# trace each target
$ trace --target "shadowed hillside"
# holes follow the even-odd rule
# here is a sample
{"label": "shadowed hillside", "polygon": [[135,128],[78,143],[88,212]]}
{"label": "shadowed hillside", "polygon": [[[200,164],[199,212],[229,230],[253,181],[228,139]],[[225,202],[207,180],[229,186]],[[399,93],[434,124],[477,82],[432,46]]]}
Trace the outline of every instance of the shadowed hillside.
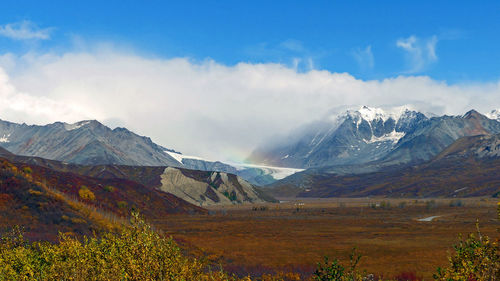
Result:
{"label": "shadowed hillside", "polygon": [[0,188],[2,226],[20,225],[26,227],[28,237],[54,240],[59,232],[71,232],[79,234],[89,234],[94,231],[113,227],[129,215],[132,210],[140,211],[146,218],[151,219],[163,218],[171,214],[182,213],[206,213],[204,209],[198,208],[175,196],[140,184],[133,181],[122,179],[97,179],[67,172],[60,172],[50,169],[33,165],[11,163],[10,161],[0,158],[1,166],[0,173],[1,177]]}

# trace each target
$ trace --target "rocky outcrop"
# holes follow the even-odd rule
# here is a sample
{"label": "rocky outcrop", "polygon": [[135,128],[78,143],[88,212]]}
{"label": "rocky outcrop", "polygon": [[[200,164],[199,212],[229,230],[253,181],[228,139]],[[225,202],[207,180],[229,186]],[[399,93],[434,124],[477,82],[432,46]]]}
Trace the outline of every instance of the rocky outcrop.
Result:
{"label": "rocky outcrop", "polygon": [[191,203],[199,206],[222,205],[226,205],[252,203],[264,203],[266,201],[260,197],[259,192],[254,186],[242,179],[234,175],[221,172],[215,172],[193,171],[170,167],[166,167],[161,177],[161,185],[159,189],[165,192],[170,193]]}

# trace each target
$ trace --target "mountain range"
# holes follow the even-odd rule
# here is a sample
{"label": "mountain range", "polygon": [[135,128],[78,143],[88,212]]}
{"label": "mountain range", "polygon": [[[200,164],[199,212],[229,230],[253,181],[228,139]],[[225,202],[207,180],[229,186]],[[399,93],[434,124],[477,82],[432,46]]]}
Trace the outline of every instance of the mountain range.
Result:
{"label": "mountain range", "polygon": [[87,165],[120,165],[143,166],[166,166],[208,171],[216,171],[237,174],[253,184],[264,185],[272,183],[298,171],[293,169],[224,164],[218,161],[211,161],[196,157],[186,156],[172,149],[168,149],[155,143],[148,137],[140,136],[124,128],[111,129],[95,120],[86,120],[71,124],[58,122],[42,126],[21,124],[0,120],[0,146],[17,155],[34,156],[76,164]]}
{"label": "mountain range", "polygon": [[302,129],[281,142],[274,142],[270,145],[257,148],[249,157],[250,161],[263,163],[269,165],[307,169],[312,168],[343,166],[368,166],[375,167],[415,163],[429,160],[455,141],[460,137],[484,134],[491,134],[500,133],[500,123],[498,119],[498,111],[492,111],[487,117],[473,110],[461,116],[440,116],[428,118],[425,114],[404,107],[400,107],[385,111],[379,108],[372,108],[364,106],[357,110],[349,110],[341,114],[329,116],[323,120],[307,125]]}
{"label": "mountain range", "polygon": [[[363,175],[363,184],[381,183],[373,175],[421,172],[421,167],[430,167],[428,163],[445,163],[435,160],[439,155],[464,137],[475,136],[490,136],[500,133],[500,110],[494,110],[485,115],[473,110],[458,116],[438,116],[419,112],[405,106],[385,109],[364,106],[337,114],[331,114],[321,120],[305,125],[286,138],[272,140],[267,145],[259,147],[250,155],[249,161],[256,164],[231,164],[185,155],[152,142],[150,138],[138,135],[124,128],[111,129],[94,120],[70,124],[59,122],[42,126],[37,126],[0,121],[0,146],[14,153],[9,159],[20,162],[37,165],[63,172],[75,172],[81,175],[102,178],[120,178],[134,181],[149,187],[173,194],[193,204],[202,206],[215,204],[254,203],[274,200],[255,185],[267,186],[276,197],[292,194],[296,196],[334,196],[338,194],[358,194],[344,191],[337,193],[331,190],[304,194],[305,190],[318,190],[318,182],[323,183],[322,189],[333,185],[329,181],[334,179],[340,183],[347,177],[353,175]],[[447,157],[450,168],[454,164]]]}
{"label": "mountain range", "polygon": [[462,137],[456,141],[430,160],[414,165],[391,167],[374,171],[359,173],[353,173],[345,171],[340,172],[325,168],[310,169],[293,175],[268,187],[271,194],[277,197],[354,197],[379,196],[411,198],[430,197],[454,197],[487,196],[500,197],[500,134],[494,135],[481,135]]}

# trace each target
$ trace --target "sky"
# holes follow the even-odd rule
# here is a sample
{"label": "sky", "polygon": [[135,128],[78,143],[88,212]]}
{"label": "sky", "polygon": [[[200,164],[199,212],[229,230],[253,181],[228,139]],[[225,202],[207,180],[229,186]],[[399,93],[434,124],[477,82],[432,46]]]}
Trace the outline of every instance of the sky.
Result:
{"label": "sky", "polygon": [[0,119],[33,124],[44,124],[57,121],[74,122],[84,119],[96,119],[112,127],[121,126],[150,137],[157,143],[187,154],[222,160],[241,161],[257,146],[309,122],[323,118],[334,108],[363,105],[376,106],[395,106],[410,104],[423,111],[439,114],[462,114],[473,107],[483,113],[500,107],[500,18],[500,1],[350,1],[79,1],[8,1],[2,1],[0,16]]}

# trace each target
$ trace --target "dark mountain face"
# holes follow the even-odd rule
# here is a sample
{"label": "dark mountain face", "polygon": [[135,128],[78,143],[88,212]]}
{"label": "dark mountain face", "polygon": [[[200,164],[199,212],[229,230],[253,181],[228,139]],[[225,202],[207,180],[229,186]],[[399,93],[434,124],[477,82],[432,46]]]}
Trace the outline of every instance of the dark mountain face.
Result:
{"label": "dark mountain face", "polygon": [[390,112],[385,112],[380,109],[364,107],[356,111],[349,111],[334,118],[334,122],[325,122],[320,126],[314,126],[314,130],[306,131],[294,141],[282,143],[269,148],[259,148],[250,157],[251,161],[279,166],[305,168],[340,166],[360,166],[364,165],[379,166],[399,165],[403,164],[429,160],[460,137],[487,134],[500,133],[500,122],[486,117],[473,110],[462,116],[447,116],[427,118],[424,114],[406,109]]}
{"label": "dark mountain face", "polygon": [[106,164],[157,166],[181,166],[178,162],[165,152],[166,149],[152,142],[150,138],[140,136],[124,128],[111,129],[94,120],[90,120],[69,124],[58,122],[43,126],[39,126],[13,123],[0,120],[0,145],[16,155],[35,156],[79,164],[91,165]]}

